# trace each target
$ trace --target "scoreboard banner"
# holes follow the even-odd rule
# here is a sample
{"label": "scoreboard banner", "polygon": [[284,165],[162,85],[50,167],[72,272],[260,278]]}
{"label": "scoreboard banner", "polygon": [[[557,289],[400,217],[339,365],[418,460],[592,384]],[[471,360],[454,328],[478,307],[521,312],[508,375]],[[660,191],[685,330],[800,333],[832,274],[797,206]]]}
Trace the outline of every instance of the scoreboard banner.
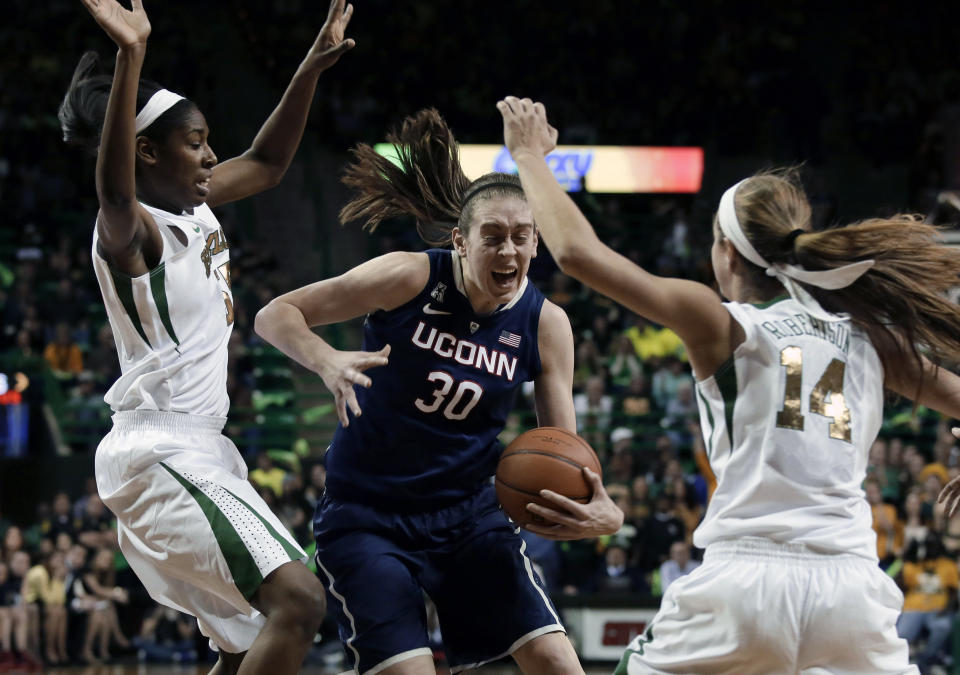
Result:
{"label": "scoreboard banner", "polygon": [[[607,146],[558,146],[546,159],[558,182],[569,192],[584,190],[595,193],[695,193],[700,191],[704,164],[703,148],[696,147]],[[491,171],[517,173],[516,165],[505,146],[497,145],[464,144],[459,146],[460,160],[465,173],[471,180]],[[376,152],[392,159],[396,159],[396,151],[393,145],[386,143],[375,144]]]}

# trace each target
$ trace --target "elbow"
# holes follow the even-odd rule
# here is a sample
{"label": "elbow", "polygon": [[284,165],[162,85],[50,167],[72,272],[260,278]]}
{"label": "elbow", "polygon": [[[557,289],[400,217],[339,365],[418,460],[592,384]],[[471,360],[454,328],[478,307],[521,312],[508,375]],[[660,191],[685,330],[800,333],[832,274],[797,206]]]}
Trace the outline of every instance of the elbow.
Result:
{"label": "elbow", "polygon": [[586,265],[586,258],[584,250],[575,244],[564,246],[556,250],[552,249],[550,251],[556,263],[562,272],[567,275],[579,279],[579,275]]}
{"label": "elbow", "polygon": [[273,299],[258,311],[255,317],[254,324],[254,332],[265,341],[270,342],[271,332],[270,328],[272,324],[271,316],[273,315],[277,300]]}

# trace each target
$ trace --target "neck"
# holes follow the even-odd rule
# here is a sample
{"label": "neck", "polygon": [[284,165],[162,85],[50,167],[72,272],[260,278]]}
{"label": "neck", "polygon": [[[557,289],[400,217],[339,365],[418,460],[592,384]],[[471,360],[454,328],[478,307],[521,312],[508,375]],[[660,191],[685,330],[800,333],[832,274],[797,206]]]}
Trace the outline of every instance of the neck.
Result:
{"label": "neck", "polygon": [[138,184],[137,195],[137,199],[142,202],[152,207],[174,214],[180,214],[184,212],[192,213],[193,208],[184,208],[165,198],[148,187],[142,187]]}

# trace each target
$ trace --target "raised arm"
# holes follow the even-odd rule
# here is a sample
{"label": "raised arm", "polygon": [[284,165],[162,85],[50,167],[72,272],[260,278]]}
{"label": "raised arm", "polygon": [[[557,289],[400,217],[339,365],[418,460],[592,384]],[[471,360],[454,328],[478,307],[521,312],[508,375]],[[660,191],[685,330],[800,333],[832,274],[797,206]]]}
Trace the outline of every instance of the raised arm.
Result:
{"label": "raised arm", "polygon": [[369,368],[387,365],[390,345],[376,353],[336,350],[310,329],[315,326],[341,322],[377,311],[394,309],[415,297],[429,280],[429,260],[425,254],[396,252],[370,260],[337,277],[317,282],[277,297],[258,312],[255,322],[255,330],[262,338],[305,367],[319,374],[327,387],[335,395],[339,420],[345,426],[349,426],[348,407],[355,417],[361,414],[353,388],[354,383],[369,388],[372,379],[362,372]]}
{"label": "raised arm", "polygon": [[504,119],[505,142],[517,165],[522,183],[540,233],[561,270],[637,313],[674,330],[684,342],[697,376],[702,378],[711,375],[731,354],[737,338],[737,325],[723,306],[720,297],[705,285],[686,280],[658,277],[647,272],[600,241],[591,225],[555,179],[544,158],[555,146],[557,132],[548,123],[543,105],[529,100],[508,97],[496,104]]}
{"label": "raised arm", "polygon": [[249,149],[239,156],[214,167],[207,202],[211,207],[237,200],[275,186],[286,173],[302,137],[320,74],[336,63],[340,56],[355,45],[354,39],[344,39],[344,34],[353,12],[353,6],[349,3],[344,8],[345,0],[331,0],[327,17],[313,45],[293,76],[279,103],[262,126]]}
{"label": "raised arm", "polygon": [[153,218],[139,204],[136,197],[135,176],[135,124],[138,84],[151,27],[141,1],[133,0],[131,10],[127,10],[115,0],[82,0],[85,6],[97,22],[118,46],[115,71],[105,114],[95,172],[95,180],[100,209],[97,222],[100,243],[123,271],[137,269],[144,241],[147,236],[159,237]]}

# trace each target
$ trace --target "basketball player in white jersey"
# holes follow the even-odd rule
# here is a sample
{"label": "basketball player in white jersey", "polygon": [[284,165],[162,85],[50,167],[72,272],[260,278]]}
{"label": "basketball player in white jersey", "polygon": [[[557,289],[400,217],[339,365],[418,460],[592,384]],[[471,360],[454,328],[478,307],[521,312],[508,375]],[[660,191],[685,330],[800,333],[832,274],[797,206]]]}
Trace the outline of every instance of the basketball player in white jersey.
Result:
{"label": "basketball player in white jersey", "polygon": [[95,75],[96,55],[88,52],[80,62],[59,113],[66,141],[97,151],[96,184],[100,207],[93,237],[93,261],[118,350],[122,374],[105,396],[114,411],[112,430],[98,446],[95,464],[99,494],[117,517],[121,551],[155,600],[197,617],[201,630],[221,652],[214,672],[296,673],[314,637],[324,612],[324,589],[303,563],[304,553],[246,480],[248,471],[234,444],[221,434],[227,412],[227,345],[233,322],[228,242],[211,208],[273,187],[286,172],[301,138],[319,75],[354,44],[343,37],[353,6],[332,0],[326,22],[279,103],[245,153],[220,165],[209,145],[206,119],[191,101],[139,78],[151,25],[139,0],[128,11],[115,0],[83,0],[85,6],[118,47],[114,77]]}
{"label": "basketball player in white jersey", "polygon": [[[671,585],[651,626],[628,647],[616,673],[910,673],[907,644],[895,632],[903,597],[892,580],[879,569],[869,507],[862,491],[869,449],[880,427],[885,387],[953,417],[960,416],[960,378],[922,359],[915,345],[923,343],[933,356],[957,358],[960,310],[942,296],[960,274],[960,253],[937,243],[935,230],[908,216],[872,220],[821,232],[810,231],[810,205],[790,174],[767,173],[745,179],[723,194],[714,227],[713,266],[725,303],[705,284],[653,276],[600,242],[589,223],[557,183],[543,159],[557,139],[541,104],[509,97],[497,104],[505,122],[505,137],[542,236],[563,271],[636,312],[677,332],[685,343],[695,375],[705,443],[718,483],[694,542],[706,550],[703,566]],[[530,505],[531,510],[554,521],[554,531],[567,527],[564,516]]]}

